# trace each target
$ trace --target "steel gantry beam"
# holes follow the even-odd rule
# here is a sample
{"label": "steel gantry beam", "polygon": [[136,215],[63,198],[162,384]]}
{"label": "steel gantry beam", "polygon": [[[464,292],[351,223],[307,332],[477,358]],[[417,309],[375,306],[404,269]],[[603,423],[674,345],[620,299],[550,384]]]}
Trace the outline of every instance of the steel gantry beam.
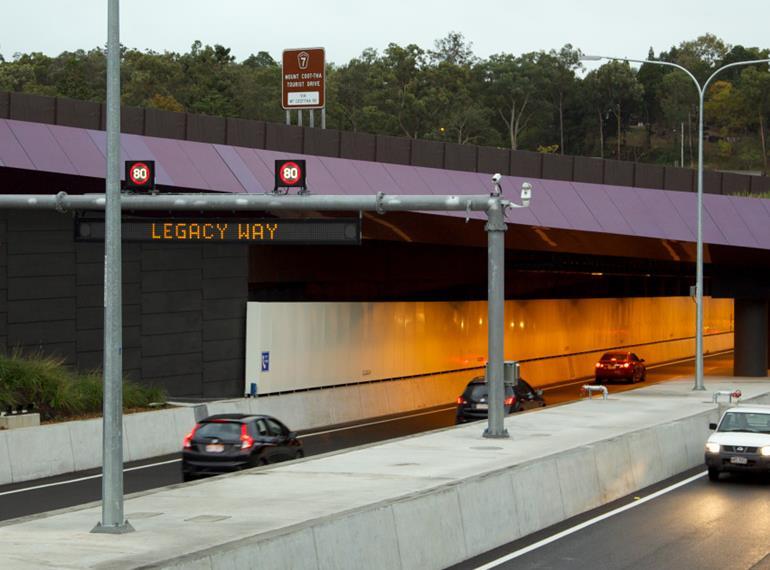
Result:
{"label": "steel gantry beam", "polygon": [[[494,189],[490,195],[390,195],[386,194],[334,196],[258,194],[247,195],[217,194],[195,194],[121,195],[113,212],[133,211],[368,211],[383,214],[389,211],[465,211],[467,222],[471,212],[484,212],[487,217],[486,231],[488,235],[488,385],[489,403],[488,424],[483,436],[493,438],[509,437],[504,425],[504,299],[505,215],[507,208],[528,207],[531,196],[531,185],[525,183],[521,190],[522,206],[501,197],[500,175],[494,175]],[[122,467],[122,449],[110,443],[122,436],[122,409],[114,391],[105,387],[105,411],[110,410],[115,417],[105,423],[105,445],[111,444],[110,454],[105,446],[104,480],[104,520],[94,531],[120,533],[132,530],[128,522],[123,520],[122,478],[115,474],[116,464]],[[0,195],[0,209],[52,209],[60,212],[102,210],[109,214],[112,207],[105,194],[75,195],[60,192],[54,195]],[[120,259],[120,249],[105,245],[106,278],[111,273],[119,279],[114,266]],[[117,354],[117,360],[121,359],[121,347],[109,344],[121,343],[120,335],[105,336],[105,354]],[[105,300],[108,293],[108,287],[120,289],[120,282],[105,279]],[[121,315],[119,296],[110,308]],[[117,451],[119,461],[107,461]],[[120,370],[120,362],[113,362],[115,370]],[[119,217],[112,223],[119,229]]]}

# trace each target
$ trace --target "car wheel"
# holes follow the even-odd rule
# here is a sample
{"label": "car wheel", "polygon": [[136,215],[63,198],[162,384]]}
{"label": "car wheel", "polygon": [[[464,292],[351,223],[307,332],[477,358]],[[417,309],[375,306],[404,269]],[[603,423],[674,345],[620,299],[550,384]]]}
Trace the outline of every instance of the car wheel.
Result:
{"label": "car wheel", "polygon": [[195,478],[193,475],[189,473],[183,472],[182,474],[182,478],[183,482],[189,482],[195,479]]}
{"label": "car wheel", "polygon": [[710,481],[714,482],[719,481],[720,473],[719,469],[713,468],[708,468],[708,477]]}
{"label": "car wheel", "polygon": [[261,456],[257,462],[257,466],[263,466],[268,465],[268,462],[266,458],[262,457]]}
{"label": "car wheel", "polygon": [[298,450],[296,454],[295,455],[295,459],[300,459],[305,457],[304,453],[302,450]]}
{"label": "car wheel", "polygon": [[641,376],[640,377],[640,382],[645,382],[646,380],[646,372],[643,372]]}

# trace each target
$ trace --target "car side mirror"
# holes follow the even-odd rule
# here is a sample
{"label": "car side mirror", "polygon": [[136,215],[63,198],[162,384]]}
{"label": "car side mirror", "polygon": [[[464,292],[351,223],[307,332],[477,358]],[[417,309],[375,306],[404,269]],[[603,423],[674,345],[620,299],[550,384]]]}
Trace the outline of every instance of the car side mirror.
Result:
{"label": "car side mirror", "polygon": [[643,359],[638,360],[641,362],[645,362],[645,359],[641,358]]}
{"label": "car side mirror", "polygon": [[538,397],[542,397],[543,395],[543,390],[539,389],[537,390],[535,390],[535,395]]}
{"label": "car side mirror", "polygon": [[290,439],[294,439],[297,437],[297,433],[293,431],[289,431],[287,437]]}
{"label": "car side mirror", "polygon": [[713,423],[709,423],[709,429],[712,430],[716,430],[717,426],[717,424],[712,422]]}

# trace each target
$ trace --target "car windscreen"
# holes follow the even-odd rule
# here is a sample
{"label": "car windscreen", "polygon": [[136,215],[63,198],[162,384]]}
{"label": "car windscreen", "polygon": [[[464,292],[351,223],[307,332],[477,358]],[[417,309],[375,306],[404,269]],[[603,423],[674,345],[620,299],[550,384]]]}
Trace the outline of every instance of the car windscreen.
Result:
{"label": "car windscreen", "polygon": [[205,439],[216,438],[226,440],[239,440],[241,433],[241,423],[235,422],[205,422],[200,424],[195,433],[195,439]]}
{"label": "car windscreen", "polygon": [[770,413],[761,413],[727,412],[720,423],[717,431],[722,432],[738,432],[763,433],[770,434]]}
{"label": "car windscreen", "polygon": [[[488,396],[488,385],[485,383],[472,383],[474,384],[469,384],[463,394],[463,397],[468,400],[474,401],[478,401],[482,399],[486,399]],[[512,395],[514,390],[509,386],[505,386],[505,396],[508,397]]]}
{"label": "car windscreen", "polygon": [[605,353],[601,358],[602,361],[613,361],[611,360],[620,361],[625,361],[628,355],[625,353]]}

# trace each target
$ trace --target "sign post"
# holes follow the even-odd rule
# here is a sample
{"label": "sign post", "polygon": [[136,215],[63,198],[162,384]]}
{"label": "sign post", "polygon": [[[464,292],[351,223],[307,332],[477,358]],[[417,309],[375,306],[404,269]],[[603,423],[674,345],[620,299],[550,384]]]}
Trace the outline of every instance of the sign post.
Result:
{"label": "sign post", "polygon": [[310,122],[311,128],[315,125],[313,109],[322,109],[322,128],[325,128],[325,48],[284,49],[282,61],[282,107],[286,110],[287,125],[291,122],[290,111],[295,108],[298,112],[298,124],[302,126],[302,109],[311,109]]}

